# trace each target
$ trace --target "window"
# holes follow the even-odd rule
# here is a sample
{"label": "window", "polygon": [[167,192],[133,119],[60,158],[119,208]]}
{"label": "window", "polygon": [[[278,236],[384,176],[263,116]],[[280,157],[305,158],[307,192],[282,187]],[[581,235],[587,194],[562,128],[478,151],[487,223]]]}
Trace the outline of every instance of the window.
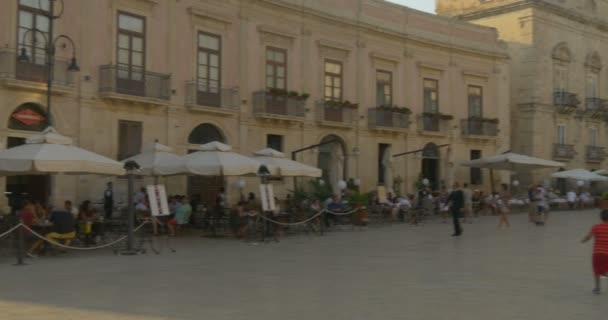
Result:
{"label": "window", "polygon": [[597,129],[595,128],[590,128],[589,130],[590,146],[595,147],[597,147]]}
{"label": "window", "polygon": [[324,66],[324,97],[326,101],[333,100],[338,101],[342,101],[342,63],[334,61],[326,60]]}
{"label": "window", "polygon": [[207,123],[203,123],[194,128],[191,132],[188,138],[188,143],[193,144],[204,144],[215,141],[225,143],[226,141],[222,132],[219,128],[211,124]]}
{"label": "window", "polygon": [[[483,180],[481,168],[470,168],[470,184],[473,185],[479,185],[483,184]],[[480,159],[482,155],[480,150],[471,150],[470,153],[470,160]]]}
{"label": "window", "polygon": [[283,152],[283,136],[281,135],[268,134],[267,137],[267,145],[266,143],[267,148],[271,148],[278,151]]}
{"label": "window", "polygon": [[558,92],[562,92],[566,91],[568,84],[568,77],[567,68],[566,66],[561,64],[557,64],[554,68],[554,83],[555,91]]}
{"label": "window", "polygon": [[[133,15],[119,12],[118,17],[117,57],[118,71],[118,78],[126,80],[141,82],[143,81],[143,74],[145,67],[145,18]],[[129,85],[138,85],[131,83],[123,82],[121,86],[120,82],[119,87],[136,90],[138,89],[143,90],[143,87],[129,87]]]}
{"label": "window", "polygon": [[266,87],[269,88],[282,89],[286,90],[287,86],[286,76],[287,74],[287,51],[283,49],[268,47],[266,51]]}
{"label": "window", "polygon": [[[49,0],[20,0],[19,3],[18,30],[18,50],[25,49],[27,55],[32,63],[40,65],[44,65],[46,61],[46,52],[45,50],[46,40],[49,36],[49,32],[50,22],[48,16],[49,4]],[[35,29],[41,32],[28,31]]]}
{"label": "window", "polygon": [[423,84],[424,89],[423,90],[424,108],[424,112],[431,113],[438,113],[438,81],[433,79],[424,79]]}
{"label": "window", "polygon": [[376,106],[388,106],[393,104],[392,95],[392,73],[387,71],[376,70]]}
{"label": "window", "polygon": [[378,183],[381,184],[387,182],[385,181],[386,169],[386,165],[390,159],[386,159],[391,156],[390,153],[390,144],[386,144],[380,143],[378,146],[378,161],[377,165],[378,169]]}
{"label": "window", "polygon": [[596,73],[588,73],[587,76],[586,90],[587,92],[587,98],[598,98],[598,74]]}
{"label": "window", "polygon": [[557,128],[557,139],[556,143],[560,145],[564,145],[566,140],[566,127],[563,125],[558,125]]}
{"label": "window", "polygon": [[483,115],[483,91],[482,87],[478,86],[468,86],[468,110],[470,118],[481,118]]}
{"label": "window", "polygon": [[118,160],[122,160],[128,158],[137,154],[141,152],[142,140],[142,122],[129,121],[119,120],[119,141]]}
{"label": "window", "polygon": [[221,38],[215,35],[204,33],[199,33],[198,40],[198,55],[197,78],[197,100],[198,104],[203,105],[220,106],[220,100],[221,66]]}

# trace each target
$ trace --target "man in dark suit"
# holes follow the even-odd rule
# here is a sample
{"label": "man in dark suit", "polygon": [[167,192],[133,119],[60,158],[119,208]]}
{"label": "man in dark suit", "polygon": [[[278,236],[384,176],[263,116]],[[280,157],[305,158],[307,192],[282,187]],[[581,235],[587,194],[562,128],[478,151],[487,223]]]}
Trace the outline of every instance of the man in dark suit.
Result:
{"label": "man in dark suit", "polygon": [[113,193],[112,186],[113,188],[112,182],[108,182],[106,190],[104,192],[104,210],[106,219],[111,219],[114,205]]}
{"label": "man in dark suit", "polygon": [[454,234],[451,236],[460,236],[463,231],[460,222],[459,218],[462,211],[464,207],[464,196],[463,192],[460,188],[459,183],[454,183],[452,191],[448,197],[447,203],[450,203],[450,207],[452,214],[453,218],[454,230]]}

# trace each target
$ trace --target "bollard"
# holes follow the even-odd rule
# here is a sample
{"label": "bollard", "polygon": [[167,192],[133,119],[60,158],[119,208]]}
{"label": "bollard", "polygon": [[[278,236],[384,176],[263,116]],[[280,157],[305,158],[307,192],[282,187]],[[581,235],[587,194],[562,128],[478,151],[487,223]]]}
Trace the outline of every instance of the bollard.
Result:
{"label": "bollard", "polygon": [[18,229],[18,233],[17,234],[18,236],[17,261],[16,265],[25,265],[24,260],[24,234],[23,230],[24,228],[22,224]]}
{"label": "bollard", "polygon": [[322,211],[322,212],[319,218],[320,218],[320,235],[323,236],[324,234],[325,216],[326,212],[324,211]]}

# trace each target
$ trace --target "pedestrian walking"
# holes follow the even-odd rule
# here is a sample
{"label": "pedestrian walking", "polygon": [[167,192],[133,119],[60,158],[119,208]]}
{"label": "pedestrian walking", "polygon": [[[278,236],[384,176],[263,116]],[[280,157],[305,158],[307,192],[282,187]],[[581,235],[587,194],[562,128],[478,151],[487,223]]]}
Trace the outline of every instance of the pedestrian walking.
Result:
{"label": "pedestrian walking", "polygon": [[508,215],[510,211],[509,201],[511,200],[511,194],[508,188],[507,184],[502,184],[502,189],[501,193],[497,195],[497,201],[496,206],[498,211],[500,215],[499,225],[498,226],[499,228],[503,226],[503,223],[506,227],[510,227],[509,218],[508,220]]}
{"label": "pedestrian walking", "polygon": [[450,209],[452,214],[454,229],[454,234],[451,236],[462,236],[463,230],[460,224],[460,216],[462,213],[464,206],[464,197],[463,192],[460,188],[460,183],[454,183],[452,191],[448,197],[447,203],[450,203]]}
{"label": "pedestrian walking", "polygon": [[548,205],[546,199],[546,192],[544,188],[539,184],[534,192],[534,197],[533,195],[534,202],[536,209],[536,217],[535,222],[537,226],[544,226],[546,219],[546,214]]}
{"label": "pedestrian walking", "polygon": [[601,294],[600,276],[608,276],[608,210],[604,209],[601,213],[601,218],[602,222],[593,226],[590,232],[582,241],[583,244],[593,238],[594,240],[594,245],[592,258],[593,270],[595,286],[593,290],[594,294]]}

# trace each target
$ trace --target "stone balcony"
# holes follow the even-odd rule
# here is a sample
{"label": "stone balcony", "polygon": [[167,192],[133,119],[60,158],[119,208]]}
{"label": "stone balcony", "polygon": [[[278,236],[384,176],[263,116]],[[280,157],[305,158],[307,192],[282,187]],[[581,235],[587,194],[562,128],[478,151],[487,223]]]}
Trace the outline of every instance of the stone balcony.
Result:
{"label": "stone balcony", "polygon": [[554,144],[553,149],[553,158],[559,160],[571,160],[575,158],[577,154],[574,145],[564,144]]}
{"label": "stone balcony", "polygon": [[593,146],[586,146],[586,160],[589,162],[601,162],[605,159],[606,155],[605,148],[601,147]]}
{"label": "stone balcony", "polygon": [[474,138],[495,138],[498,134],[498,122],[490,119],[478,118],[468,118],[461,120],[461,132],[462,136]]}
{"label": "stone balcony", "polygon": [[334,105],[328,101],[318,101],[316,105],[316,120],[319,125],[330,127],[350,129],[355,127],[357,114],[357,105],[347,106]]}
{"label": "stone balcony", "polygon": [[402,132],[409,130],[409,114],[407,113],[397,111],[385,110],[381,108],[369,108],[368,111],[368,125],[370,129],[375,130],[387,131]]}
{"label": "stone balcony", "polygon": [[210,88],[204,88],[198,85],[196,81],[188,81],[186,84],[186,94],[185,103],[186,107],[192,111],[197,111],[211,114],[226,115],[235,115],[239,109],[240,101],[238,88],[217,88],[214,93]]}
{"label": "stone balcony", "polygon": [[101,97],[111,100],[117,100],[152,105],[167,105],[171,95],[170,85],[171,79],[171,75],[132,69],[130,70],[122,66],[110,65],[105,65],[100,67],[100,85],[99,89]]}
{"label": "stone balcony", "polygon": [[[47,70],[47,66],[45,63],[45,57],[37,57],[37,63],[31,62],[22,62],[17,60],[17,55],[14,49],[0,49],[0,82],[9,87],[42,93],[47,91],[47,81],[48,77]],[[73,72],[68,71],[69,61],[61,59],[56,59],[53,64],[53,69],[52,94],[65,94],[70,92],[74,89]]]}
{"label": "stone balcony", "polygon": [[586,98],[585,102],[585,114],[593,118],[597,118],[599,119],[604,118],[607,112],[608,104],[608,100],[599,98]]}
{"label": "stone balcony", "polygon": [[270,119],[290,121],[304,121],[306,112],[306,100],[299,99],[295,97],[291,97],[286,95],[275,95],[265,91],[258,91],[253,93],[253,112],[255,116],[261,119]]}

